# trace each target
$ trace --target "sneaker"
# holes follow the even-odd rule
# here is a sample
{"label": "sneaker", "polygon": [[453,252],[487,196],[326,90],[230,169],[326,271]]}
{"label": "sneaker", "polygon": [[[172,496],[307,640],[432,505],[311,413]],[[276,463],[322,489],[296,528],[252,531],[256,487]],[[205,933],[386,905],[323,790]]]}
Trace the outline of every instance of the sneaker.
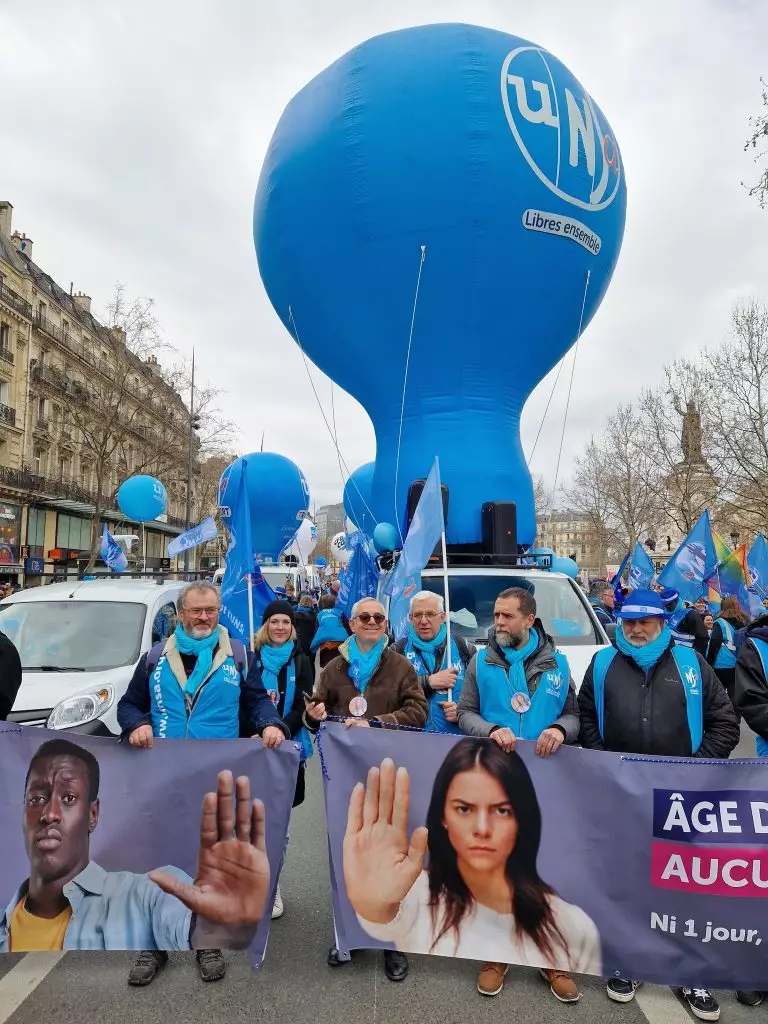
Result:
{"label": "sneaker", "polygon": [[636,990],[641,983],[630,980],[614,978],[608,981],[606,988],[608,998],[615,1002],[622,1003],[626,1003],[630,1002],[634,999]]}
{"label": "sneaker", "polygon": [[542,969],[540,973],[544,980],[548,982],[552,993],[560,1002],[567,1003],[574,1003],[580,1000],[580,993],[571,975],[564,971],[552,969]]}
{"label": "sneaker", "polygon": [[205,982],[212,982],[220,980],[224,978],[226,973],[226,964],[221,950],[217,949],[201,949],[196,952],[198,967],[201,979]]}
{"label": "sneaker", "polygon": [[737,990],[736,995],[737,1001],[742,1004],[747,1006],[754,1007],[761,1005],[764,1000],[766,993],[761,991],[753,991]]}
{"label": "sneaker", "polygon": [[271,915],[272,920],[280,918],[284,912],[284,906],[279,885],[277,885],[274,902]]}
{"label": "sneaker", "polygon": [[706,1021],[718,1021],[720,1017],[720,1005],[708,990],[701,988],[682,988],[682,994],[691,1011],[698,1019]]}
{"label": "sneaker", "polygon": [[128,976],[128,983],[132,986],[145,986],[150,984],[154,979],[159,969],[168,962],[168,953],[160,950],[147,950],[140,953]]}
{"label": "sneaker", "polygon": [[477,982],[477,990],[481,995],[493,997],[499,994],[503,990],[505,977],[509,970],[509,966],[504,964],[492,962],[485,962],[478,975]]}

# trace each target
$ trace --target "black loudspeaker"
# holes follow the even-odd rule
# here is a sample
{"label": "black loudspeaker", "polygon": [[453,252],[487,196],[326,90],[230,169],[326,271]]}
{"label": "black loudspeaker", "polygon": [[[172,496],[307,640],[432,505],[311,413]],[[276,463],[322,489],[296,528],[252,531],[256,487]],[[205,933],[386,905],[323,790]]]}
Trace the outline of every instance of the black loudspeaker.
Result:
{"label": "black loudspeaker", "polygon": [[[412,482],[409,488],[407,499],[406,524],[406,537],[412,521],[420,498],[426,483],[426,479],[420,479]],[[443,484],[441,490],[443,505],[443,520],[447,525],[449,495],[448,488]],[[438,543],[429,561],[436,559],[442,563],[440,544]]]}
{"label": "black loudspeaker", "polygon": [[485,553],[495,555],[518,555],[517,538],[516,504],[512,502],[487,502],[482,505],[481,513],[482,531],[482,546]]}

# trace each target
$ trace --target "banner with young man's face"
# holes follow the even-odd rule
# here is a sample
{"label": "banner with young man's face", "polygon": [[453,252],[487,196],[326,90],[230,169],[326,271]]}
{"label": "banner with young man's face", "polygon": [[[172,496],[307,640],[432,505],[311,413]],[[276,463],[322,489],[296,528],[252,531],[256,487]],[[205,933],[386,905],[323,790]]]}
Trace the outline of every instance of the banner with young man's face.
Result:
{"label": "banner with young man's face", "polygon": [[648,981],[663,985],[761,990],[766,987],[766,898],[768,894],[768,762],[644,759],[565,747],[546,760],[536,756],[534,743],[518,742],[515,753],[506,754],[493,740],[384,730],[358,730],[327,724],[320,733],[338,949],[386,948]]}
{"label": "banner with young man's face", "polygon": [[300,754],[294,742],[269,751],[253,740],[164,741],[147,751],[98,737],[7,725],[0,726],[0,858],[6,890],[0,894],[0,952],[64,949],[251,949],[256,967],[261,962],[268,935],[271,908],[293,801]]}

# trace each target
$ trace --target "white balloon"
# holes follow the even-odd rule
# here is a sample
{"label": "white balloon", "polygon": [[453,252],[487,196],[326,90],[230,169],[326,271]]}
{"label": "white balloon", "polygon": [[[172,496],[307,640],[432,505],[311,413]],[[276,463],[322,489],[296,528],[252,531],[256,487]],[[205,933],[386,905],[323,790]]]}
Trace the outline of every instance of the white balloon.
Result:
{"label": "white balloon", "polygon": [[346,535],[343,531],[335,535],[332,539],[330,545],[333,559],[343,564],[347,564],[352,556],[352,552],[346,547]]}
{"label": "white balloon", "polygon": [[303,519],[290,546],[285,550],[284,555],[292,556],[296,557],[300,565],[309,565],[311,554],[315,547],[317,542],[317,527],[308,519]]}

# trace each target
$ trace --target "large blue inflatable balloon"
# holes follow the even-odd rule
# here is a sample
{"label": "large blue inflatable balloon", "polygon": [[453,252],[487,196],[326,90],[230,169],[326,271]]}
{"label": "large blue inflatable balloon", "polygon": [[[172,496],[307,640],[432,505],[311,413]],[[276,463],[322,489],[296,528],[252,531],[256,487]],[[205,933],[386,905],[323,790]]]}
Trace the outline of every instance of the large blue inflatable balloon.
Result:
{"label": "large blue inflatable balloon", "polygon": [[156,478],[145,475],[136,475],[125,480],[117,491],[117,503],[119,508],[128,519],[137,522],[151,522],[166,512],[168,499],[165,486]]}
{"label": "large blue inflatable balloon", "polygon": [[346,515],[357,528],[370,538],[376,523],[376,519],[372,511],[372,487],[375,468],[375,462],[369,462],[356,469],[349,477],[345,485],[343,493],[343,504]]}
{"label": "large blue inflatable balloon", "polygon": [[261,276],[276,311],[315,363],[363,404],[373,422],[378,445],[372,504],[378,521],[404,522],[407,490],[413,479],[426,477],[436,454],[450,495],[447,534],[449,544],[481,541],[481,505],[488,501],[517,501],[519,543],[531,544],[536,533],[533,492],[518,433],[522,406],[534,387],[567,351],[598,308],[617,261],[624,228],[626,197],[623,167],[616,138],[601,109],[557,57],[533,43],[501,32],[464,24],[438,24],[378,36],[353,49],[310,82],[288,105],[275,131],[259,180],[254,213],[254,234]]}
{"label": "large blue inflatable balloon", "polygon": [[239,498],[243,461],[246,460],[246,496],[250,514],[253,549],[258,561],[277,561],[281,552],[291,543],[303,519],[301,514],[309,508],[309,490],[303,473],[290,459],[278,454],[259,451],[237,459],[223,472],[218,489],[218,503],[220,507],[235,508]]}

